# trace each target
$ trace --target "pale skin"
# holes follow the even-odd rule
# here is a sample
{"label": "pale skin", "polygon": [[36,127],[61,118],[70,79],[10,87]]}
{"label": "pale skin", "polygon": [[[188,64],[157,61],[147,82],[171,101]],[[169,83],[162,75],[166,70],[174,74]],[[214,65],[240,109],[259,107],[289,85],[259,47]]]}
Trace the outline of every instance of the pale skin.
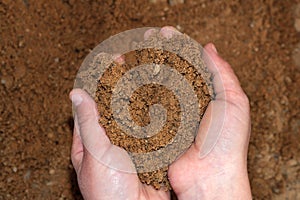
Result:
{"label": "pale skin", "polygon": [[[216,100],[211,101],[203,118],[200,125],[198,134],[194,142],[191,146],[180,158],[170,165],[168,175],[171,185],[179,200],[184,199],[192,200],[195,199],[251,199],[251,194],[249,181],[247,171],[247,155],[250,132],[250,111],[248,98],[243,91],[236,76],[228,63],[219,56],[213,44],[207,44],[205,47],[206,52],[215,63],[218,70],[218,78],[214,79],[214,87],[216,91]],[[85,140],[85,144],[89,143],[90,147],[97,149],[97,157],[105,155],[105,157],[111,159],[111,162],[120,163],[125,169],[130,161],[125,155],[121,162],[119,157],[115,157],[123,150],[111,144],[104,130],[98,123],[99,116],[97,111],[95,102],[87,93],[79,89],[73,89],[70,94],[75,110],[75,123],[71,156],[73,165],[77,174],[79,187],[84,198],[88,200],[125,199],[131,200],[162,199],[170,199],[170,193],[163,190],[156,190],[152,187],[141,183],[136,174],[122,172],[108,167],[102,164],[95,159],[83,144],[81,140]],[[202,141],[201,135],[205,135],[211,120],[221,120],[216,116],[212,116],[211,107],[220,103],[226,103],[226,108],[224,126],[222,130],[215,146],[205,158],[199,158]],[[165,27],[161,29],[161,34],[169,38],[174,32],[174,28],[170,27]],[[220,78],[222,81],[222,88],[220,85]]]}

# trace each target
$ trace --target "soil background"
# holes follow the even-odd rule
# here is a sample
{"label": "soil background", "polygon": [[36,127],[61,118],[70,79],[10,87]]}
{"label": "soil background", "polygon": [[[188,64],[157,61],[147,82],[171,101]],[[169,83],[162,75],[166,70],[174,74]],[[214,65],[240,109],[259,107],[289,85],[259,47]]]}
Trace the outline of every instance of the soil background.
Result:
{"label": "soil background", "polygon": [[209,42],[215,43],[220,54],[231,64],[251,102],[252,132],[249,149],[248,167],[254,199],[300,199],[300,144],[299,139],[300,121],[299,102],[300,74],[300,30],[300,0],[283,1],[267,0],[233,0],[227,1],[187,0],[182,4],[171,5],[165,0],[122,1],[118,0],[93,1],[89,0],[49,0],[0,0],[0,155],[0,199],[82,199],[76,183],[76,176],[70,161],[70,152],[72,133],[72,123],[71,104],[67,96],[73,85],[75,76],[83,60],[92,48],[111,35],[130,29],[139,27],[172,25],[204,45]]}

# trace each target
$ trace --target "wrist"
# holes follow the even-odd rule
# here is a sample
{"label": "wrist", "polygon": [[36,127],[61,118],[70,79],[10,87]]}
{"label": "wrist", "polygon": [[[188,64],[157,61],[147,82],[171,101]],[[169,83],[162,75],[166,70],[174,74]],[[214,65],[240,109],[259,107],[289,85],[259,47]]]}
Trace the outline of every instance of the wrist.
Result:
{"label": "wrist", "polygon": [[250,187],[247,170],[246,166],[244,167],[239,166],[239,168],[236,164],[233,168],[233,166],[224,167],[214,174],[210,174],[206,176],[203,176],[195,181],[192,188],[185,192],[178,195],[178,200],[195,199],[220,199],[224,200],[229,199],[251,199],[251,192]]}

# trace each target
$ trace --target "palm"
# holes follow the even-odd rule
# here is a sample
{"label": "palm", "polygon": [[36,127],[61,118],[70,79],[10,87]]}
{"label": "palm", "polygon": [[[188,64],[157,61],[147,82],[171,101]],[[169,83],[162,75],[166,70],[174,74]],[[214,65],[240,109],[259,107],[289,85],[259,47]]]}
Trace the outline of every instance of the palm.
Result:
{"label": "palm", "polygon": [[[211,53],[211,48],[206,47],[207,52],[211,57],[219,69],[217,74],[214,74],[216,80],[223,80],[223,83],[214,82],[214,86],[217,91],[216,99],[210,103],[200,125],[199,131],[194,143],[192,145],[180,158],[171,165],[168,173],[171,184],[174,190],[178,196],[183,195],[186,193],[195,193],[191,196],[197,198],[200,192],[195,188],[199,188],[199,184],[205,180],[210,180],[215,177],[220,179],[227,174],[226,173],[241,169],[246,169],[247,150],[250,131],[249,103],[246,96],[240,87],[237,79],[234,75],[229,65],[219,57]],[[201,148],[203,143],[203,135],[207,134],[208,128],[212,122],[223,122],[223,126],[216,144],[209,154],[205,157],[200,159]],[[217,112],[212,112],[213,108],[217,108],[222,106],[226,107],[224,116]]]}
{"label": "palm", "polygon": [[[115,170],[104,165],[95,160],[91,160],[90,162],[84,162],[79,172],[78,178],[80,187],[84,194],[86,199],[93,199],[97,198],[102,199],[169,199],[169,195],[167,192],[155,190],[153,187],[142,184],[139,180],[138,176],[134,173],[130,173],[120,172],[119,170]],[[88,176],[88,180],[84,180],[87,178]],[[88,188],[88,191],[85,190]],[[98,195],[101,194],[101,197]],[[97,186],[97,188],[93,187]]]}
{"label": "palm", "polygon": [[[218,140],[215,146],[209,154],[200,160],[200,143],[197,139],[187,151],[176,161],[170,166],[168,174],[173,188],[178,196],[187,192],[192,192],[194,187],[196,192],[192,196],[196,197],[198,193],[196,189],[202,180],[206,180],[210,177],[218,176],[225,173],[228,170],[232,170],[233,167],[238,168],[237,164],[243,162],[242,159],[246,158],[247,148],[247,139],[245,140],[241,133],[234,130],[241,130],[241,128],[233,127],[231,126],[244,126],[242,119],[235,119],[234,116],[240,116],[238,114],[239,110],[233,105],[228,105],[227,107],[231,116],[226,116],[226,119],[230,119],[230,123],[225,123],[224,130],[220,135]],[[206,115],[203,120],[211,118],[211,116]],[[250,118],[245,117],[246,122]],[[202,132],[200,126],[199,135]],[[249,130],[245,130],[246,135]]]}

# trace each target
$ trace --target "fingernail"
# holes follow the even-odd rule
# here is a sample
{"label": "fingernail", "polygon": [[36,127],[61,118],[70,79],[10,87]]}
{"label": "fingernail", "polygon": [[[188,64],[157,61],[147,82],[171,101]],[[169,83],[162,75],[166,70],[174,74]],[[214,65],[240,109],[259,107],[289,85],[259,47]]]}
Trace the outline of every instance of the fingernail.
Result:
{"label": "fingernail", "polygon": [[212,48],[215,53],[218,54],[217,50],[214,44],[212,44]]}
{"label": "fingernail", "polygon": [[80,105],[81,104],[83,100],[81,96],[78,94],[72,94],[71,99],[72,103],[76,106]]}
{"label": "fingernail", "polygon": [[164,26],[166,27],[161,28],[160,33],[162,36],[168,39],[172,38],[175,34],[179,34],[180,32],[176,29],[174,27],[168,26]]}
{"label": "fingernail", "polygon": [[144,37],[144,39],[147,40],[148,39],[157,32],[157,30],[152,28],[150,30],[149,28],[146,32],[145,30]]}
{"label": "fingernail", "polygon": [[116,54],[114,55],[113,56],[114,61],[118,63],[119,64],[124,64],[125,62],[125,56],[124,55]]}

